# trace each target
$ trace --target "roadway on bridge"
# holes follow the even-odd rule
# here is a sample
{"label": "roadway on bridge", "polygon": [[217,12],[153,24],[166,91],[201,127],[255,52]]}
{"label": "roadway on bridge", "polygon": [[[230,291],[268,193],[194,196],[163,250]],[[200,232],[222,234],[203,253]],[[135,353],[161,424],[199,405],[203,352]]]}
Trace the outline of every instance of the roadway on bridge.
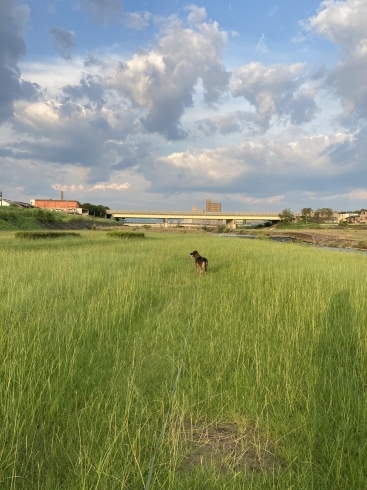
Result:
{"label": "roadway on bridge", "polygon": [[233,228],[236,228],[236,220],[257,221],[268,221],[277,222],[280,220],[279,213],[271,212],[217,212],[191,211],[193,212],[167,211],[151,211],[129,210],[107,210],[106,213],[107,217],[114,219],[134,218],[143,219],[162,219],[165,225],[168,226],[168,220],[200,220],[201,222],[219,220],[225,220],[227,225]]}

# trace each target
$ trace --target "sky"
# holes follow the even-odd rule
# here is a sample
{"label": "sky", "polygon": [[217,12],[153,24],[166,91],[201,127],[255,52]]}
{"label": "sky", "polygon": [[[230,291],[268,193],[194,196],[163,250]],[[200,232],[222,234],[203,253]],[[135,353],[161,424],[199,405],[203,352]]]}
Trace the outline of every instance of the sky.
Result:
{"label": "sky", "polygon": [[204,209],[206,197],[221,203],[224,211],[280,211],[286,208],[298,213],[303,207],[353,210],[367,207],[367,0],[309,0],[305,2],[290,0],[242,0],[190,3],[179,0],[18,0],[0,0],[0,185],[4,198],[27,202],[35,198],[59,198],[62,189],[64,198],[104,205],[114,209],[169,210],[185,211],[194,206]]}

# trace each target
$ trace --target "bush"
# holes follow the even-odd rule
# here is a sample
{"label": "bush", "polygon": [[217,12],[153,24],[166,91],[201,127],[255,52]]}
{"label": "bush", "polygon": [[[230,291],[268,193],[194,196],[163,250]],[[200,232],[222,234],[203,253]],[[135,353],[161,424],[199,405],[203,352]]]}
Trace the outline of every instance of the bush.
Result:
{"label": "bush", "polygon": [[107,236],[113,238],[128,239],[145,238],[145,234],[141,232],[121,231],[116,231],[118,230],[114,231],[107,232]]}
{"label": "bush", "polygon": [[230,230],[225,226],[227,225],[221,224],[219,225],[217,225],[216,230],[217,233],[229,233]]}
{"label": "bush", "polygon": [[25,239],[30,239],[53,238],[59,238],[68,236],[79,237],[80,237],[80,233],[75,232],[59,231],[45,231],[47,232],[39,231],[20,231],[15,234],[16,238]]}

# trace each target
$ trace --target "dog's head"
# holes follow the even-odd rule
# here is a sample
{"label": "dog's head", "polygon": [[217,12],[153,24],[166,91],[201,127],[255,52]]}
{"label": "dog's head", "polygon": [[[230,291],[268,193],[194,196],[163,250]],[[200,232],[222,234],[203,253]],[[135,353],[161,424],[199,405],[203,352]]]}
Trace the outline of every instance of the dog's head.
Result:
{"label": "dog's head", "polygon": [[190,255],[192,258],[195,258],[200,256],[198,252],[199,251],[194,250],[196,251],[191,252]]}

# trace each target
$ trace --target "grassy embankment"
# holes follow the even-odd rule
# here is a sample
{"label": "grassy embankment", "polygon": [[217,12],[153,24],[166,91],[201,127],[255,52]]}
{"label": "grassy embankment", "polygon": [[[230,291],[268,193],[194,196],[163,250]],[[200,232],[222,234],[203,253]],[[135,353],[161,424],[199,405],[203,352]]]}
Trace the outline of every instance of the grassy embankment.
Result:
{"label": "grassy embankment", "polygon": [[31,230],[38,230],[60,225],[67,228],[68,226],[73,227],[84,224],[92,226],[94,224],[98,225],[107,223],[111,226],[118,225],[115,221],[99,218],[95,218],[91,216],[83,216],[45,210],[36,208],[24,209],[11,206],[8,207],[0,206],[0,231]]}
{"label": "grassy embankment", "polygon": [[[181,359],[195,290],[196,296],[185,362],[154,471],[151,489],[308,489],[326,490],[365,489],[367,480],[366,330],[367,310],[366,255],[341,253],[259,240],[225,239],[203,235],[160,236],[152,234],[142,241],[110,240],[103,232],[82,232],[82,238],[42,241],[15,240],[12,232],[0,235],[1,386],[0,489],[89,489],[143,489],[155,445],[168,409],[170,393]],[[195,248],[209,258],[209,274],[196,278],[189,252]]]}

